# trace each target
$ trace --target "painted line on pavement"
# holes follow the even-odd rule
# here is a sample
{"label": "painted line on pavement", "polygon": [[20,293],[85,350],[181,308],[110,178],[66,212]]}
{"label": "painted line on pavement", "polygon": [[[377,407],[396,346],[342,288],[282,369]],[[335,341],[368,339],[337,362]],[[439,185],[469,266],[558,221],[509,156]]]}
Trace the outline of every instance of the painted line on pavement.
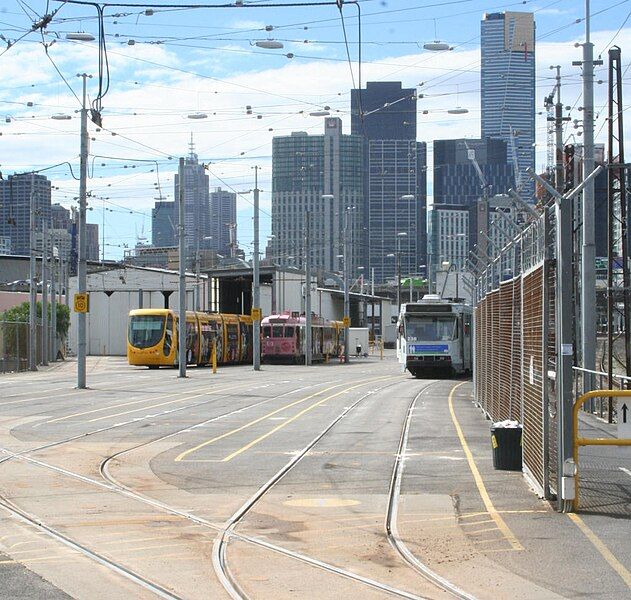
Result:
{"label": "painted line on pavement", "polygon": [[453,401],[454,394],[456,390],[467,382],[462,382],[454,387],[451,391],[449,395],[448,401],[450,413],[459,439],[462,446],[477,487],[486,509],[489,514],[496,524],[498,528],[511,546],[513,550],[524,550],[524,548],[510,529],[492,502],[476,464],[472,453],[468,445],[454,410]]}
{"label": "painted line on pavement", "polygon": [[605,560],[622,579],[631,590],[631,574],[620,562],[593,531],[592,531],[578,515],[574,513],[566,513],[568,517],[572,520],[598,551]]}
{"label": "painted line on pavement", "polygon": [[631,472],[630,470],[623,467],[619,467],[619,469],[631,477]]}
{"label": "painted line on pavement", "polygon": [[[269,431],[250,442],[222,459],[222,462],[227,462],[246,451],[291,423],[313,409],[321,405],[325,402],[348,392],[352,390],[366,385],[369,382],[364,382],[348,388],[346,388],[334,394],[320,400],[314,403]],[[377,378],[381,380],[385,378]]]}

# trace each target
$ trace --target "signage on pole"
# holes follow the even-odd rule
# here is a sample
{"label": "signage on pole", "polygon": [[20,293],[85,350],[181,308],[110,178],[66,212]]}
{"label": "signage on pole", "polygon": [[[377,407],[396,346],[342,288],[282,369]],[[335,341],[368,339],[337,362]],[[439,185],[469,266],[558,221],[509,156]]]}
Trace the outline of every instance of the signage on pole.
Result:
{"label": "signage on pole", "polygon": [[262,318],[262,312],[261,308],[257,308],[253,307],[251,310],[251,318],[255,321],[260,321]]}
{"label": "signage on pole", "polygon": [[89,312],[89,293],[74,293],[74,312],[81,313],[85,313]]}
{"label": "signage on pole", "polygon": [[343,326],[346,327],[350,327],[350,319],[348,316],[344,316],[343,319]]}

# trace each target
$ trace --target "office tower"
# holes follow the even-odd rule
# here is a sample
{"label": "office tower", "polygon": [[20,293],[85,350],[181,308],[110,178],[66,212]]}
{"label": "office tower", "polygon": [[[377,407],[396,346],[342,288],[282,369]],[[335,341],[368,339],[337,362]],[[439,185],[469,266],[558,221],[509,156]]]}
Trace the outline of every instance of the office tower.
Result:
{"label": "office tower", "polygon": [[[199,163],[197,155],[194,151],[194,144],[191,136],[190,151],[189,156],[184,159],[183,180],[184,206],[184,221],[185,243],[189,264],[193,264],[196,250],[209,247],[210,226],[209,179],[205,172],[204,165]],[[179,174],[175,175],[175,199],[179,198]]]}
{"label": "office tower", "polygon": [[51,209],[51,182],[43,175],[20,174],[18,175],[11,175],[5,180],[0,180],[0,237],[11,239],[11,254],[18,255],[30,255],[30,234],[31,194],[33,197],[35,231],[41,231],[44,218],[50,225]]}
{"label": "office tower", "polygon": [[177,245],[176,232],[175,226],[177,222],[177,216],[175,212],[175,202],[171,201],[156,201],[152,210],[152,245],[155,247],[171,247]]}
{"label": "office tower", "polygon": [[272,244],[274,260],[282,264],[304,267],[306,212],[310,212],[310,235],[309,246],[313,266],[328,271],[342,271],[343,264],[345,224],[350,245],[348,260],[349,275],[357,277],[357,268],[360,264],[363,215],[362,140],[360,136],[343,134],[341,118],[325,118],[323,135],[309,135],[304,132],[294,132],[289,136],[273,138],[272,196]]}
{"label": "office tower", "polygon": [[86,223],[86,259],[92,261],[96,261],[100,260],[99,248],[99,224]]}
{"label": "office tower", "polygon": [[433,199],[435,205],[451,204],[472,205],[483,195],[483,185],[472,158],[476,160],[485,182],[487,194],[506,193],[510,188],[514,188],[515,175],[512,163],[507,157],[507,143],[500,139],[488,138],[486,139],[463,139],[437,140],[433,141],[434,157],[433,175],[434,179]]}
{"label": "office tower", "polygon": [[364,263],[377,283],[395,279],[399,260],[401,275],[421,272],[426,266],[426,143],[416,142],[416,90],[412,88],[403,89],[400,82],[368,82],[365,89],[351,91],[352,133],[363,137],[365,158],[364,181],[365,207]]}
{"label": "office tower", "polygon": [[[486,194],[488,198],[496,194],[506,194],[509,188],[514,188],[515,175],[513,164],[508,158],[506,141],[495,138],[465,139],[437,140],[433,141],[434,153],[434,201],[428,216],[428,258],[431,272],[436,273],[445,261],[456,264],[461,268],[465,267],[465,261],[469,250],[477,241],[475,224],[477,216],[476,203]],[[472,159],[476,161],[481,177]]]}
{"label": "office tower", "polygon": [[219,187],[210,193],[210,234],[212,238],[210,241],[209,247],[224,256],[233,256],[236,252],[236,194],[222,189]]}
{"label": "office tower", "polygon": [[501,138],[508,143],[511,160],[516,160],[522,182],[521,193],[525,200],[532,200],[535,185],[525,171],[527,167],[535,168],[535,28],[533,13],[505,12],[504,13],[486,13],[481,23],[481,138]]}

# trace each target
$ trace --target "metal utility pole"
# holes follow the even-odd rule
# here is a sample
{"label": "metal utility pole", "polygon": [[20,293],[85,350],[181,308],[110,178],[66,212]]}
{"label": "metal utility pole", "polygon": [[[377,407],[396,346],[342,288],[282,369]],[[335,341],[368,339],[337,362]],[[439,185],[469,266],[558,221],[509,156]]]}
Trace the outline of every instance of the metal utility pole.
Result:
{"label": "metal utility pole", "polygon": [[42,359],[41,361],[44,366],[48,365],[49,352],[48,317],[48,271],[47,267],[48,255],[48,245],[47,241],[48,235],[47,218],[42,207],[42,246],[41,263],[42,285]]}
{"label": "metal utility pole", "polygon": [[260,370],[260,326],[261,321],[260,300],[259,250],[259,200],[258,177],[258,166],[255,166],[254,210],[253,221],[254,234],[253,239],[253,307],[252,311],[253,319],[253,368],[256,372]]}
{"label": "metal utility pole", "polygon": [[36,271],[35,244],[35,178],[34,173],[31,173],[30,210],[30,233],[29,242],[30,252],[29,256],[30,260],[29,264],[30,268],[29,279],[30,283],[29,290],[29,370],[36,371],[36,322],[37,318],[36,311],[36,296],[37,292]]}
{"label": "metal utility pole", "polygon": [[184,199],[184,157],[179,158],[178,183],[178,231],[179,253],[179,316],[178,339],[178,351],[179,377],[186,378],[186,276],[185,253],[185,222]]}
{"label": "metal utility pole", "polygon": [[[595,213],[594,180],[587,177],[594,171],[594,102],[593,85],[594,75],[593,44],[590,39],[590,0],[585,0],[585,40],[583,50],[582,70],[583,86],[583,181],[587,183],[584,188],[582,200],[582,221],[581,286],[581,352],[583,372],[583,391],[594,390],[594,381],[592,373],[587,372],[587,370],[595,371],[596,335],[595,245]],[[596,64],[602,64],[601,60]]]}
{"label": "metal utility pole", "polygon": [[51,327],[50,360],[56,361],[57,355],[57,317],[56,313],[57,309],[57,290],[56,286],[57,262],[55,255],[55,251],[54,240],[51,235],[51,318]]}
{"label": "metal utility pole", "polygon": [[563,144],[563,123],[571,120],[570,117],[563,117],[563,105],[561,99],[561,78],[560,71],[561,67],[559,65],[549,67],[556,70],[556,97],[554,123],[555,127],[555,188],[561,195],[564,191],[564,172],[563,157],[564,153]]}
{"label": "metal utility pole", "polygon": [[[83,79],[81,121],[80,170],[79,199],[78,265],[78,283],[77,290],[79,294],[85,294],[87,290],[87,257],[86,220],[87,198],[87,171],[88,149],[88,132],[87,128],[88,110],[86,103],[87,91],[86,93],[87,79],[93,77],[85,73],[77,75]],[[86,312],[77,313],[78,322],[77,369],[77,388],[86,389],[86,345]]]}
{"label": "metal utility pole", "polygon": [[350,315],[349,262],[349,237],[350,239],[348,228],[349,209],[346,207],[344,217],[344,287],[344,329],[345,333],[344,342],[344,361],[347,365],[349,361],[349,346],[350,342],[349,337]]}
{"label": "metal utility pole", "polygon": [[307,207],[305,218],[305,315],[306,319],[305,336],[305,365],[309,367],[312,363],[312,325],[311,302],[311,262],[310,233],[310,209]]}
{"label": "metal utility pole", "polygon": [[200,252],[199,245],[199,231],[196,236],[196,241],[195,264],[195,289],[194,293],[195,303],[195,311],[200,311],[200,293],[199,289],[200,277],[199,252]]}
{"label": "metal utility pole", "polygon": [[[629,272],[629,258],[627,216],[627,187],[628,167],[625,163],[624,142],[621,51],[619,47],[615,46],[609,49],[608,118],[608,257],[607,309],[608,365],[609,387],[612,388],[613,372],[614,319],[616,297],[614,292],[619,290],[622,282],[622,309],[616,312],[621,312],[624,331],[626,375],[631,376],[631,278]],[[613,399],[610,398],[608,416],[611,423],[613,414]],[[622,264],[617,266],[619,260]]]}

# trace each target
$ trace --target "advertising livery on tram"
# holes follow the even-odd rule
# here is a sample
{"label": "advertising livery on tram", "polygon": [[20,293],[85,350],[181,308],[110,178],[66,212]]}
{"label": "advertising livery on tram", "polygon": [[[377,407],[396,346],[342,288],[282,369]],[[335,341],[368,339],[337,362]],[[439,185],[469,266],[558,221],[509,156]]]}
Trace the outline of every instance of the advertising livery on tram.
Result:
{"label": "advertising livery on tram", "polygon": [[[186,311],[186,364],[203,366],[211,364],[213,344],[215,345],[218,364],[239,363],[247,363],[252,361],[252,320],[250,316],[229,314],[209,313]],[[179,317],[175,311],[168,309],[139,309],[130,311],[129,316],[127,347],[128,364],[156,368],[163,366],[176,366],[178,362],[178,337]]]}

